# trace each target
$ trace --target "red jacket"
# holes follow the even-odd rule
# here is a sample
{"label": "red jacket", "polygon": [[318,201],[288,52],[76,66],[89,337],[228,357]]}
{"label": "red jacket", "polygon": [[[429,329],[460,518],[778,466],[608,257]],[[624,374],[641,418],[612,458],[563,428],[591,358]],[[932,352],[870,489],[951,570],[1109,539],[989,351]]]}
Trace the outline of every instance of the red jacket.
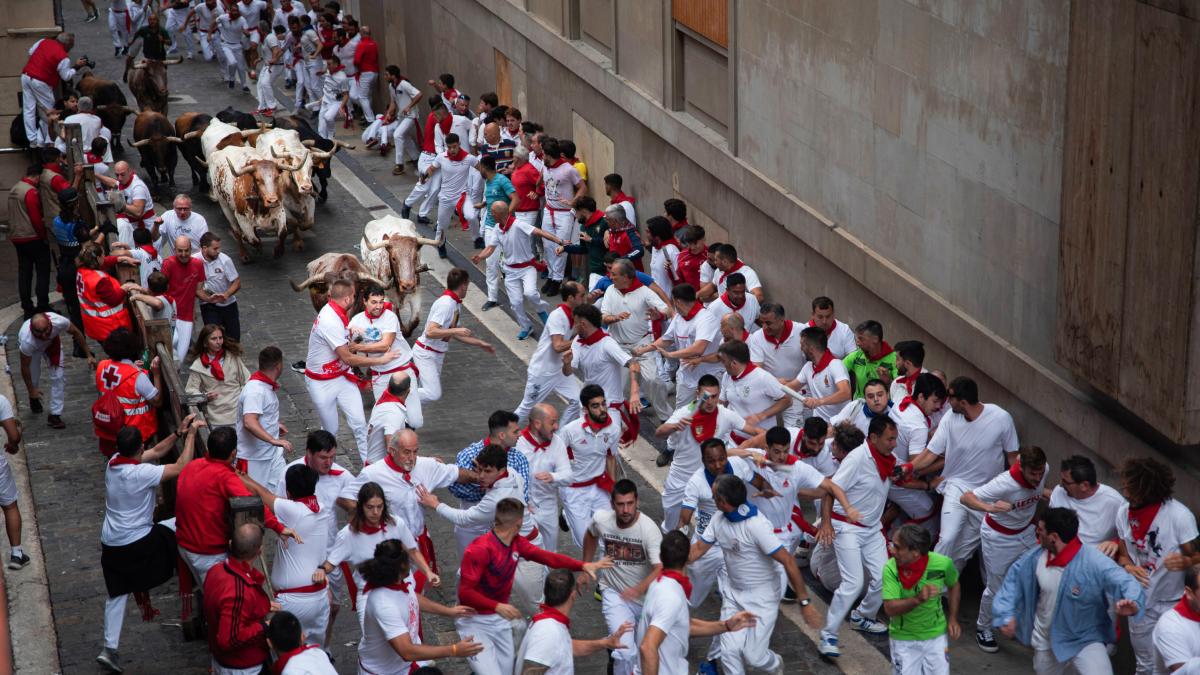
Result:
{"label": "red jacket", "polygon": [[49,38],[40,40],[23,69],[22,73],[32,78],[46,83],[52,88],[57,87],[61,80],[58,70],[58,65],[63,59],[69,57],[65,48],[57,39]]}
{"label": "red jacket", "polygon": [[[228,515],[230,497],[251,495],[228,462],[204,457],[192,461],[182,471],[177,480],[176,513],[176,538],[179,546],[193,553],[209,555],[218,554],[227,550],[229,535]],[[266,526],[278,533],[284,529],[269,508],[264,505]]]}
{"label": "red jacket", "polygon": [[353,58],[353,65],[358,73],[365,72],[379,72],[378,52],[377,43],[372,39],[364,36],[357,45]]}
{"label": "red jacket", "polygon": [[698,292],[701,286],[700,279],[700,268],[707,259],[707,255],[703,250],[700,254],[694,255],[689,251],[687,247],[682,247],[677,260],[677,276],[687,283],[692,285]]}
{"label": "red jacket", "polygon": [[207,575],[203,589],[203,608],[208,627],[208,644],[216,662],[227,668],[243,669],[265,664],[269,656],[264,619],[270,611],[270,599],[263,587],[265,575],[248,563],[231,558],[211,568]]}
{"label": "red jacket", "polygon": [[465,549],[460,568],[460,578],[458,593],[460,603],[471,607],[481,614],[494,614],[497,604],[509,602],[519,557],[553,568],[582,571],[583,563],[579,560],[537,547],[522,536],[516,536],[507,547],[492,530],[476,539]]}

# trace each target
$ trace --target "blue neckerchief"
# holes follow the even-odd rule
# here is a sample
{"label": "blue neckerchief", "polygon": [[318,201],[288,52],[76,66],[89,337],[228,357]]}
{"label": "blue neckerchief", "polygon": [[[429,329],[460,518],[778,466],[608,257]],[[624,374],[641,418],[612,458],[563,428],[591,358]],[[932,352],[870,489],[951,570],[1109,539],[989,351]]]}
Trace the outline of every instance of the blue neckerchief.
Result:
{"label": "blue neckerchief", "polygon": [[753,517],[759,513],[757,507],[750,503],[744,503],[738,507],[735,511],[724,513],[725,518],[730,522],[735,523],[743,521]]}
{"label": "blue neckerchief", "polygon": [[[863,412],[866,418],[871,419],[875,417],[877,413],[872,412],[864,400],[863,408]],[[885,412],[879,414],[887,414],[893,406],[893,401],[889,400]]]}
{"label": "blue neckerchief", "polygon": [[[717,477],[717,476],[713,474],[705,467],[704,472],[705,477],[710,487],[712,486]],[[727,460],[722,474],[731,475],[734,473],[731,465]]]}

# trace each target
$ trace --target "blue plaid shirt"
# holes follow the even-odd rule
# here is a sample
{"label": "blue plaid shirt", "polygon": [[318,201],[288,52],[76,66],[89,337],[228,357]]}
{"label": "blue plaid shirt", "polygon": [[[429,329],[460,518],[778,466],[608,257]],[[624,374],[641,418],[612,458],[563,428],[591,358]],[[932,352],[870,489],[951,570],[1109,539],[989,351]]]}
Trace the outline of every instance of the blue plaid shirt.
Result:
{"label": "blue plaid shirt", "polygon": [[[524,493],[525,504],[529,504],[529,490],[531,475],[528,461],[522,453],[514,449],[508,450],[508,468],[515,471],[525,479]],[[472,483],[452,483],[449,488],[450,492],[463,501],[472,502],[480,502],[484,495],[484,491],[479,485]],[[460,451],[457,455],[456,462],[459,467],[471,471],[476,470],[475,459],[484,448],[486,439],[481,439]]]}

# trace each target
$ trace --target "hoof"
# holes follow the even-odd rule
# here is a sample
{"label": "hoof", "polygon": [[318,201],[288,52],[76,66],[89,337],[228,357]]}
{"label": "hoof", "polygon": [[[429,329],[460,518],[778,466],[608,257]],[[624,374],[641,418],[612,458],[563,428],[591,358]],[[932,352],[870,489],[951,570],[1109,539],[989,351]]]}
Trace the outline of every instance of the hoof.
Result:
{"label": "hoof", "polygon": [[285,246],[281,239],[273,248],[273,257],[277,259],[283,256]]}

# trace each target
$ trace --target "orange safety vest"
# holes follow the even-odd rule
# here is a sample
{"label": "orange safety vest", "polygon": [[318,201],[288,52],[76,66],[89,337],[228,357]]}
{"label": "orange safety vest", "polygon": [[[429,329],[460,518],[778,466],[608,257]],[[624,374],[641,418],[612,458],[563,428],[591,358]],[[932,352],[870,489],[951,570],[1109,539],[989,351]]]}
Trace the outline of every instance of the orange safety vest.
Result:
{"label": "orange safety vest", "polygon": [[150,402],[137,393],[136,383],[141,370],[136,366],[111,359],[105,359],[99,363],[96,372],[96,386],[98,393],[114,390],[126,417],[126,425],[137,427],[141,432],[143,441],[149,441],[157,432],[157,414]]}
{"label": "orange safety vest", "polygon": [[124,327],[132,331],[132,324],[127,310],[124,304],[110,305],[101,300],[96,290],[97,285],[108,275],[103,272],[86,268],[80,268],[77,273],[77,293],[81,308],[85,335],[101,342],[115,329]]}

